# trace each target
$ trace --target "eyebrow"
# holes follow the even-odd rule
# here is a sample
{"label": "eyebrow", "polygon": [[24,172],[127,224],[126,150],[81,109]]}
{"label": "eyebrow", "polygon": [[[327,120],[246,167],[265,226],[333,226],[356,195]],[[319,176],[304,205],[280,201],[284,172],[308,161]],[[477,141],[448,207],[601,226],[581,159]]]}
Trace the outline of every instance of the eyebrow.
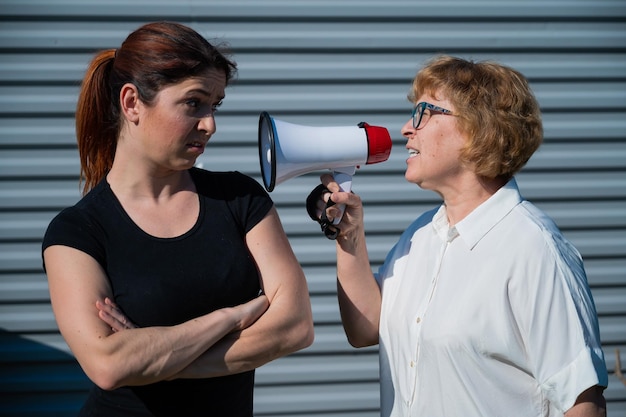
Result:
{"label": "eyebrow", "polygon": [[[200,88],[194,88],[185,92],[185,95],[199,94],[209,98],[213,95],[212,94],[205,90]],[[219,101],[224,99],[225,98],[225,94],[223,94],[218,96],[215,98]]]}

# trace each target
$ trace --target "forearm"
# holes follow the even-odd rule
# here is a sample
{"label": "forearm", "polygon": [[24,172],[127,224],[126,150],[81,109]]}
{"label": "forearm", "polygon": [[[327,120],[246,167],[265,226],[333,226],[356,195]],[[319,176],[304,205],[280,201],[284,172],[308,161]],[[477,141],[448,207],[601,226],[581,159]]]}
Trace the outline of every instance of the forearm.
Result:
{"label": "forearm", "polygon": [[606,407],[599,407],[597,404],[583,403],[575,406],[568,411],[565,415],[565,417],[606,417]]}
{"label": "forearm", "polygon": [[274,207],[261,221],[246,234],[246,244],[258,268],[261,284],[269,302],[267,310],[251,326],[242,326],[239,332],[229,335],[175,376],[182,378],[195,378],[212,377],[238,373],[254,369],[272,360],[308,346],[313,342],[313,322],[307,285],[303,271],[290,246]]}
{"label": "forearm", "polygon": [[378,343],[378,331],[381,303],[381,293],[372,273],[366,246],[364,232],[358,230],[350,236],[341,238],[337,241],[337,281],[338,299],[342,321],[346,335],[352,346],[359,347],[370,346]]}
{"label": "forearm", "polygon": [[76,249],[58,245],[45,249],[44,258],[46,263],[51,303],[60,332],[88,377],[102,389],[112,389],[126,385],[142,385],[165,379],[179,372],[229,332],[247,327],[267,309],[267,297],[258,297],[243,306],[220,310],[173,327],[153,327],[120,331],[114,331],[115,321],[109,322],[101,318],[102,311],[98,305],[103,306],[106,313],[115,312],[115,305],[105,303],[112,293],[107,276],[101,266],[90,256]]}
{"label": "forearm", "polygon": [[112,389],[127,385],[144,385],[170,378],[186,367],[232,330],[235,326],[235,320],[227,310],[219,310],[212,313],[172,327],[156,327],[132,329],[111,334],[105,337],[101,344],[97,346],[96,352],[86,352],[93,355],[89,358],[78,358],[88,376],[98,385],[104,389]]}
{"label": "forearm", "polygon": [[307,293],[300,304],[297,301],[299,297],[294,298],[283,304],[275,299],[267,311],[251,326],[243,330],[228,335],[205,352],[196,360],[175,376],[177,378],[201,378],[214,377],[239,373],[255,369],[273,360],[309,346],[313,341],[313,325]]}

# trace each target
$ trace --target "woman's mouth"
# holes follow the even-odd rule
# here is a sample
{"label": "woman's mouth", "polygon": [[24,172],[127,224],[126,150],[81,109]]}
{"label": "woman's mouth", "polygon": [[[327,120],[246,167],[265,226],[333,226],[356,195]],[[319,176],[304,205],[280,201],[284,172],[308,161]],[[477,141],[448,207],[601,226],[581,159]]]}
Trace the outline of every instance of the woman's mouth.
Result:
{"label": "woman's mouth", "polygon": [[186,145],[187,148],[196,154],[201,154],[203,153],[205,149],[206,143],[198,141],[196,141],[190,143]]}
{"label": "woman's mouth", "polygon": [[200,148],[204,149],[205,145],[205,143],[197,141],[195,142],[193,142],[187,145],[189,147],[196,148]]}

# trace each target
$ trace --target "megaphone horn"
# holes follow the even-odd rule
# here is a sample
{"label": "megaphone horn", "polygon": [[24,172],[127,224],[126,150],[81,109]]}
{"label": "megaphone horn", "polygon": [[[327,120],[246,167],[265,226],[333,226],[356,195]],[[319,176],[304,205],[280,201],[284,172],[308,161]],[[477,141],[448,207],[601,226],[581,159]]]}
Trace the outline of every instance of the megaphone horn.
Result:
{"label": "megaphone horn", "polygon": [[[352,177],[359,166],[387,161],[390,155],[392,144],[388,130],[384,127],[374,126],[362,122],[355,126],[321,127],[303,126],[286,122],[273,118],[266,112],[262,112],[259,119],[258,142],[261,171],[265,188],[270,192],[279,184],[289,179],[309,172],[326,169],[332,170],[333,176],[340,186],[342,191],[351,191]],[[333,223],[338,224],[342,217],[337,217]]]}

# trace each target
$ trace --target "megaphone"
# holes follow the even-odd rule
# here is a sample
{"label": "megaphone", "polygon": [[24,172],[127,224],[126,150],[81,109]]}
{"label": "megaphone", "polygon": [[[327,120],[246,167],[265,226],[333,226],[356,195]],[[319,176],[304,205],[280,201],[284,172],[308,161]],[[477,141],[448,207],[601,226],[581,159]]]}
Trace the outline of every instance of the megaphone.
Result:
{"label": "megaphone", "polygon": [[[289,179],[309,172],[330,169],[342,191],[350,191],[352,186],[352,177],[361,165],[378,163],[386,161],[390,155],[392,144],[388,130],[384,127],[372,126],[364,122],[354,126],[320,127],[302,126],[273,118],[266,112],[261,112],[259,122],[258,143],[261,172],[265,188],[270,192],[279,184]],[[334,225],[340,222],[341,215],[333,221]]]}

